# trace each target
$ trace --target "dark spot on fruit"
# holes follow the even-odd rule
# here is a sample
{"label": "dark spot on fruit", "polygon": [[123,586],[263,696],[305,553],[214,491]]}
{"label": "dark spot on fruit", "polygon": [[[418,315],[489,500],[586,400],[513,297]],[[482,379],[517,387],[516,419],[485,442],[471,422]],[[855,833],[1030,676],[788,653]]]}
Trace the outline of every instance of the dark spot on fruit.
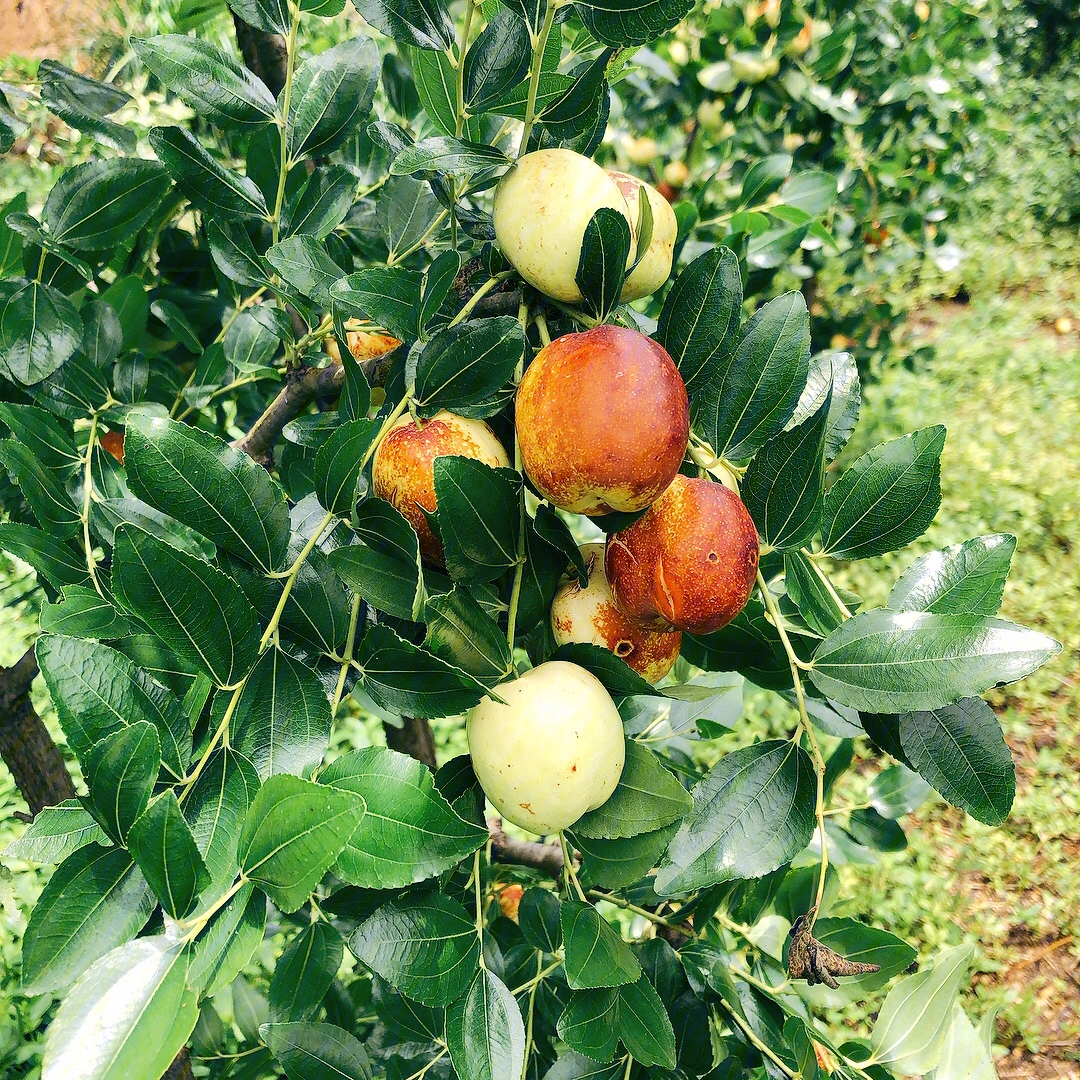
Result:
{"label": "dark spot on fruit", "polygon": [[708,561],[715,563],[718,561],[718,554],[715,552],[709,552],[708,557]]}
{"label": "dark spot on fruit", "polygon": [[630,655],[634,650],[634,646],[631,641],[624,639],[618,642],[614,650],[615,655],[624,658]]}

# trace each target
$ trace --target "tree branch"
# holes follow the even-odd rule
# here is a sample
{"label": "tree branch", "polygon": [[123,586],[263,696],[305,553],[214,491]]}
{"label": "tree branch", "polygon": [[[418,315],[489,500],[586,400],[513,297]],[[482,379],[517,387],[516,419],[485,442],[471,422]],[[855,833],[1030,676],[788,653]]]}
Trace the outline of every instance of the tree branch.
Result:
{"label": "tree branch", "polygon": [[491,818],[488,822],[490,836],[492,861],[527,866],[544,872],[555,878],[559,878],[563,871],[563,857],[559,846],[536,842],[517,840],[506,835],[498,818]]}

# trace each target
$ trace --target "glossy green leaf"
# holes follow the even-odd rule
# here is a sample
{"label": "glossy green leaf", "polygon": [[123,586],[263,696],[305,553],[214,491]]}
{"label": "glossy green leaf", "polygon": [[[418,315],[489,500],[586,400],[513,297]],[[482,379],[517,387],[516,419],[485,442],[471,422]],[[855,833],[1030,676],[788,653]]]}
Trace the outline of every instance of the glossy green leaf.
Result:
{"label": "glossy green leaf", "polygon": [[1008,816],[1015,794],[1015,769],[1011,752],[1003,737],[997,716],[986,702],[977,697],[968,697],[952,705],[928,711],[903,713],[899,719],[899,738],[910,765],[949,802],[985,824],[994,826],[1002,824]]}
{"label": "glossy green leaf", "polygon": [[586,226],[581,246],[575,280],[583,296],[585,305],[597,319],[603,320],[619,302],[633,243],[630,227],[624,214],[609,208],[601,208],[596,211]]}
{"label": "glossy green leaf", "polygon": [[357,661],[360,666],[360,681],[366,691],[378,705],[398,714],[429,718],[461,715],[484,697],[485,688],[463,672],[430,653],[407,642],[384,626],[376,625],[369,629],[357,651]]}
{"label": "glossy green leaf", "polygon": [[761,448],[750,463],[741,486],[741,496],[763,540],[777,549],[799,548],[809,543],[818,531],[824,491],[824,447],[831,396],[830,392],[815,413],[797,427],[778,433]]}
{"label": "glossy green leaf", "polygon": [[694,805],[690,795],[672,773],[665,769],[653,750],[627,738],[625,765],[618,785],[610,798],[600,807],[587,813],[572,826],[576,835],[599,839],[619,839],[655,831],[680,819]]}
{"label": "glossy green leaf", "polygon": [[269,214],[263,195],[250,179],[227,168],[219,162],[190,134],[183,127],[153,127],[147,137],[156,155],[183,195],[201,210],[226,217],[265,218]]}
{"label": "glossy green leaf", "polygon": [[506,402],[499,392],[505,387],[524,355],[525,337],[518,320],[510,315],[469,321],[437,331],[424,347],[417,363],[414,394],[420,416],[433,416],[441,409],[476,418],[498,412]]}
{"label": "glossy green leaf", "polygon": [[567,661],[584,668],[596,677],[613,697],[632,695],[651,696],[662,696],[663,691],[658,690],[642,678],[622,659],[605,647],[587,643],[574,642],[562,645],[551,655],[551,659]]}
{"label": "glossy green leaf", "polygon": [[951,1023],[944,1044],[940,1063],[933,1074],[934,1080],[997,1080],[997,1071],[992,1050],[995,1032],[996,1009],[985,1014],[978,1029],[971,1023],[958,1001],[953,1007]]}
{"label": "glossy green leaf", "polygon": [[602,888],[617,889],[639,882],[657,865],[662,854],[679,829],[679,822],[675,821],[654,831],[614,840],[589,838],[573,832],[572,841],[583,857],[583,872],[588,883]]}
{"label": "glossy green leaf", "polygon": [[268,249],[265,258],[288,284],[323,307],[329,308],[331,303],[330,287],[344,277],[344,272],[328,255],[324,244],[311,235],[295,235],[281,241]]}
{"label": "glossy green leaf", "polygon": [[229,7],[245,22],[251,26],[268,33],[288,35],[291,21],[288,0],[229,0]]}
{"label": "glossy green leaf", "polygon": [[42,464],[30,447],[13,439],[0,440],[0,462],[20,488],[39,525],[54,535],[67,539],[73,538],[79,533],[81,526],[78,508],[55,472]]}
{"label": "glossy green leaf", "polygon": [[717,453],[735,460],[751,456],[788,424],[805,386],[809,369],[810,318],[801,293],[788,292],[761,307],[744,326],[738,346],[719,384],[722,394],[709,432],[710,440]]}
{"label": "glossy green leaf", "polygon": [[275,965],[268,996],[272,1024],[312,1020],[318,1014],[322,1001],[338,971],[344,954],[344,942],[339,932],[327,922],[319,921],[305,926],[286,947]]}
{"label": "glossy green leaf", "polygon": [[[621,1080],[625,1073],[625,1066],[621,1060],[614,1063],[603,1064],[575,1051],[569,1051],[561,1056],[544,1076],[543,1080]],[[585,991],[574,997],[588,995],[591,992]]]}
{"label": "glossy green leaf", "polygon": [[619,986],[636,981],[641,973],[640,965],[628,946],[613,927],[590,904],[565,899],[560,907],[567,982],[572,990]]}
{"label": "glossy green leaf", "polygon": [[406,996],[428,1005],[447,1005],[461,997],[470,985],[478,969],[479,945],[473,920],[462,906],[451,898],[438,892],[392,901],[382,906],[363,922],[350,939],[350,948],[361,961]]}
{"label": "glossy green leaf", "polygon": [[284,561],[289,540],[289,515],[283,489],[245,453],[210,434],[171,420],[135,413],[128,417],[125,440],[125,468],[133,491],[145,501],[201,533],[221,547],[267,572],[279,569]]}
{"label": "glossy green leaf", "polygon": [[84,756],[84,768],[89,789],[88,807],[113,841],[123,845],[133,823],[146,808],[158,773],[160,761],[160,744],[155,727],[146,721],[139,721],[113,732],[94,744]]}
{"label": "glossy green leaf", "polygon": [[598,988],[573,992],[557,1023],[557,1030],[560,1037],[572,1050],[596,1062],[607,1063],[614,1059],[619,1041],[617,1023],[619,990],[613,987]]}
{"label": "glossy green leaf", "polygon": [[785,582],[788,594],[809,626],[825,637],[840,625],[844,617],[834,590],[830,591],[822,577],[824,572],[805,555],[797,551],[787,551],[784,558]]}
{"label": "glossy green leaf", "polygon": [[354,419],[338,426],[317,453],[315,463],[315,491],[323,506],[340,515],[349,515],[359,495],[358,484],[362,464],[372,443],[379,432],[380,425],[376,420]]}
{"label": "glossy green leaf", "polygon": [[809,674],[814,683],[829,699],[869,712],[882,713],[936,709],[1028,675],[1061,650],[1060,644],[1040,633],[1000,619],[978,615],[899,612],[877,609],[855,615],[827,637],[817,650]]}
{"label": "glossy green leaf", "polygon": [[173,790],[169,789],[150,803],[130,829],[127,839],[129,849],[164,909],[171,916],[178,919],[189,914],[199,893],[210,881],[209,874]]}
{"label": "glossy green leaf", "polygon": [[511,675],[513,668],[512,655],[503,630],[472,595],[460,587],[455,587],[450,592],[427,599],[424,616],[426,624],[425,648],[474,676],[488,686],[494,686]]}
{"label": "glossy green leaf", "polygon": [[0,522],[0,548],[30,564],[41,577],[56,589],[71,585],[81,585],[90,580],[84,558],[68,543],[36,527],[13,522]]}
{"label": "glossy green leaf", "polygon": [[0,293],[0,373],[23,385],[34,385],[54,374],[73,354],[81,343],[82,327],[77,308],[63,293],[47,284],[27,282],[23,285],[16,280],[8,292]]}
{"label": "glossy green leaf", "polygon": [[190,1036],[198,1017],[198,991],[187,984],[192,951],[159,936],[132,941],[113,950],[87,971],[65,998],[50,1027],[42,1064],[42,1080],[121,1080],[158,1080]]}
{"label": "glossy green leaf", "polygon": [[[912,770],[901,764],[883,770],[868,785],[867,796],[874,810],[888,819],[897,819],[915,810],[923,804],[930,792],[930,785]],[[896,721],[892,717],[883,719]]]}
{"label": "glossy green leaf", "polygon": [[619,1037],[635,1061],[647,1066],[659,1066],[669,1069],[675,1068],[675,1036],[671,1021],[656,991],[643,972],[636,982],[621,986],[618,991],[617,1024]]}
{"label": "glossy green leaf", "polygon": [[717,246],[696,259],[680,273],[666,298],[659,320],[656,337],[676,363],[685,382],[695,423],[700,420],[706,431],[714,430],[719,391],[735,353],[743,296],[741,274],[737,257],[729,248]]}
{"label": "glossy green leaf", "polygon": [[354,5],[365,20],[398,42],[410,44],[422,49],[437,50],[447,49],[454,43],[454,28],[447,5],[438,0],[358,0]]}
{"label": "glossy green leaf", "polygon": [[190,974],[191,985],[202,987],[204,996],[211,997],[221,989],[230,984],[248,963],[263,940],[267,915],[267,901],[265,895],[246,882],[227,904],[216,913],[196,942]]}
{"label": "glossy green leaf", "polygon": [[288,774],[277,774],[269,778],[260,789],[248,810],[238,844],[238,855],[243,873],[269,896],[276,906],[287,912],[295,910],[305,901],[356,830],[364,814],[364,801],[354,794],[332,790]]}
{"label": "glossy green leaf", "polygon": [[464,79],[464,97],[470,112],[483,112],[487,104],[495,102],[506,92],[518,85],[528,74],[532,50],[530,39],[529,23],[509,10],[502,10],[497,12],[470,48],[465,58]]}
{"label": "glossy green leaf", "polygon": [[90,844],[73,852],[56,869],[31,912],[22,945],[22,984],[24,992],[33,996],[67,987],[102,956],[131,938],[146,924],[155,906],[155,899],[141,872],[125,850]]}
{"label": "glossy green leaf", "polygon": [[857,364],[849,352],[826,352],[812,355],[806,386],[788,427],[793,427],[804,422],[815,412],[827,395],[831,394],[825,437],[825,459],[829,462],[833,461],[846,444],[855,430],[861,407],[861,387]]}
{"label": "glossy green leaf", "polygon": [[181,34],[168,34],[146,39],[132,39],[132,47],[143,64],[167,87],[189,106],[218,126],[263,124],[277,116],[276,103],[266,84],[233,57],[208,41]]}
{"label": "glossy green leaf", "polygon": [[945,443],[946,429],[941,425],[921,430],[883,444],[866,453],[849,467],[826,494],[822,519],[823,550],[839,558],[863,558],[888,552],[903,546],[922,535],[936,514],[941,499],[940,482],[940,457]]}
{"label": "glossy green leaf", "polygon": [[966,944],[941,951],[932,964],[898,982],[888,994],[875,1022],[871,1038],[871,1052],[874,1060],[888,1066],[890,1071],[899,1074],[925,1073],[939,1065],[952,1016],[953,1003],[964,981],[972,959],[972,948]]}
{"label": "glossy green leaf", "polygon": [[788,862],[808,845],[814,830],[815,779],[812,761],[806,751],[789,741],[779,740],[757,743],[725,755],[693,790],[694,807],[671,843],[658,870],[654,886],[661,895],[683,894],[728,880],[759,877]]}
{"label": "glossy green leaf", "polygon": [[482,125],[478,119],[466,120],[460,133],[457,129],[457,68],[449,53],[443,50],[433,51],[414,49],[409,52],[415,86],[422,105],[437,130],[443,135],[479,142],[484,141]]}
{"label": "glossy green leaf", "polygon": [[73,473],[81,460],[70,433],[53,415],[35,406],[5,402],[0,404],[0,422],[8,428],[15,439],[29,448],[44,467],[65,474]]}
{"label": "glossy green leaf", "polygon": [[433,775],[422,763],[382,746],[352,751],[336,759],[321,774],[318,782],[362,796],[368,811],[341,853],[335,871],[343,880],[364,888],[392,889],[410,885],[450,869],[487,841],[487,829],[461,818],[435,787]]}
{"label": "glossy green leaf", "polygon": [[472,1080],[501,1080],[520,1077],[524,1068],[526,1048],[525,1029],[517,1003],[507,986],[491,971],[481,967],[464,996],[449,1006],[446,1015],[445,1037],[448,1050],[457,1075]]}
{"label": "glossy green leaf", "polygon": [[22,834],[4,848],[2,853],[5,857],[41,863],[58,864],[76,851],[92,843],[108,845],[107,837],[89,813],[77,800],[72,799],[40,810]]}
{"label": "glossy green leaf", "polygon": [[219,570],[199,558],[185,554],[136,527],[125,526],[116,530],[114,541],[113,587],[123,609],[143,621],[193,671],[204,671],[219,686],[231,686],[250,671],[258,651],[258,631],[250,605],[237,585]]}
{"label": "glossy green leaf", "polygon": [[923,555],[908,567],[898,580],[889,595],[887,606],[895,611],[926,611],[943,614],[975,613],[994,616],[999,609],[1017,537],[1009,534],[990,534]]}
{"label": "glossy green leaf", "polygon": [[434,482],[439,523],[446,556],[447,569],[453,579],[464,584],[475,584],[493,580],[516,562],[519,521],[518,505],[520,477],[510,470],[493,468],[476,459],[461,457],[436,457],[434,467]]}
{"label": "glossy green leaf", "polygon": [[417,315],[419,307],[422,278],[418,271],[399,266],[368,268],[349,275],[332,286],[330,292],[335,313],[346,319],[354,317],[366,317],[402,340],[414,339],[418,336]]}
{"label": "glossy green leaf", "polygon": [[304,155],[326,155],[346,142],[369,116],[380,70],[379,51],[371,37],[356,35],[302,62],[295,74],[286,132],[288,151],[294,161]]}
{"label": "glossy green leaf", "polygon": [[207,894],[221,893],[231,884],[239,868],[237,849],[239,833],[250,805],[259,787],[259,777],[253,765],[234,746],[218,747],[209,757],[197,779],[184,797],[183,812],[211,880]]}
{"label": "glossy green leaf", "polygon": [[497,148],[480,143],[471,143],[449,136],[433,136],[406,147],[396,156],[390,170],[392,175],[412,175],[438,172],[456,174],[467,174],[508,165],[511,160]]}
{"label": "glossy green leaf", "polygon": [[519,903],[518,914],[519,925],[526,942],[535,948],[553,954],[562,944],[561,907],[557,894],[539,887],[530,887],[524,891]]}
{"label": "glossy green leaf", "polygon": [[256,252],[242,220],[215,219],[208,222],[206,229],[208,243],[213,262],[226,278],[246,287],[261,287],[268,284],[271,275]]}
{"label": "glossy green leaf", "polygon": [[340,1027],[327,1023],[266,1023],[259,1028],[260,1035],[290,1080],[371,1080],[371,1067],[367,1053],[358,1039]]}
{"label": "glossy green leaf", "polygon": [[726,672],[737,671],[759,686],[769,689],[782,690],[792,688],[790,666],[775,627],[768,619],[761,601],[756,595],[733,621],[715,633],[700,637],[684,635],[681,655],[691,662],[709,671]]}
{"label": "glossy green leaf", "polygon": [[338,165],[322,165],[314,168],[295,201],[288,201],[283,208],[282,221],[282,235],[310,235],[323,240],[345,220],[355,199],[356,178],[346,167]]}
{"label": "glossy green leaf", "polygon": [[[355,543],[332,552],[329,561],[345,582],[372,606],[398,618],[413,620],[420,616],[425,595],[421,568],[417,535],[398,510],[384,500],[369,498],[362,505],[358,513],[362,518],[362,536],[372,543]],[[384,531],[381,537],[376,530],[381,527]]]}

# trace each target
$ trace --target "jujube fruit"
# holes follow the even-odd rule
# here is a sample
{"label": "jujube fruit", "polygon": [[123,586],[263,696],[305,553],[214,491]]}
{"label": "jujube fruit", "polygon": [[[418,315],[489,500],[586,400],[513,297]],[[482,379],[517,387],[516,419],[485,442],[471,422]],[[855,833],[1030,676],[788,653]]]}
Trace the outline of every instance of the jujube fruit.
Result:
{"label": "jujube fruit", "polygon": [[516,395],[516,427],[523,465],[534,486],[556,506],[572,512],[595,515],[618,511],[633,512],[649,506],[674,478],[685,454],[689,430],[689,408],[685,385],[673,361],[659,344],[635,331],[606,324],[585,332],[563,335],[541,350],[526,371]]}
{"label": "jujube fruit", "polygon": [[754,523],[739,496],[721,483],[679,475],[643,516],[622,532],[608,536],[604,564],[613,597],[624,614],[653,629],[675,628],[696,635],[708,634],[726,625],[744,609],[755,584],[759,558],[759,539]]}
{"label": "jujube fruit", "polygon": [[414,420],[408,415],[401,417],[388,432],[376,451],[373,462],[373,486],[375,495],[390,502],[404,515],[418,534],[421,553],[425,560],[441,569],[444,565],[443,548],[431,529],[424,512],[434,513],[436,509],[434,474],[434,459],[441,456],[457,456],[473,458],[493,467],[510,467],[510,458],[492,430],[484,421],[465,418],[444,410],[428,420]]}
{"label": "jujube fruit", "polygon": [[554,597],[550,612],[552,631],[557,644],[586,643],[602,646],[621,658],[648,682],[655,684],[669,672],[679,655],[682,637],[680,632],[658,632],[644,628],[623,614],[614,602],[604,569],[604,544],[595,543],[580,546],[588,572],[588,583],[582,588],[575,573],[562,582]]}
{"label": "jujube fruit", "polygon": [[489,800],[504,818],[537,834],[554,833],[569,826],[585,813],[602,805],[611,796],[621,777],[626,753],[621,717],[610,696],[597,678],[576,664],[552,660],[496,687],[504,705],[487,696],[467,714],[467,736],[474,771]]}
{"label": "jujube fruit", "polygon": [[636,177],[626,173],[608,171],[619,186],[634,222],[639,221],[640,199],[643,193],[648,199],[652,213],[652,230],[649,246],[643,255],[639,250],[640,259],[625,279],[620,298],[625,302],[653,294],[670,276],[676,239],[678,234],[678,222],[670,203],[660,191]]}

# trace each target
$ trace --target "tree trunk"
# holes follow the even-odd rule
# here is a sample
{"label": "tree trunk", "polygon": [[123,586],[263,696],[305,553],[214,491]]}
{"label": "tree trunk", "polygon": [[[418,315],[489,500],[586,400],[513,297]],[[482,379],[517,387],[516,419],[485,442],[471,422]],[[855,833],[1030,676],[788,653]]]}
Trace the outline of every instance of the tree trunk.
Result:
{"label": "tree trunk", "polygon": [[16,664],[8,668],[0,668],[0,756],[7,765],[21,794],[35,815],[43,808],[75,797],[75,789],[61,754],[31,702],[30,689],[38,670],[34,651],[31,647]]}

